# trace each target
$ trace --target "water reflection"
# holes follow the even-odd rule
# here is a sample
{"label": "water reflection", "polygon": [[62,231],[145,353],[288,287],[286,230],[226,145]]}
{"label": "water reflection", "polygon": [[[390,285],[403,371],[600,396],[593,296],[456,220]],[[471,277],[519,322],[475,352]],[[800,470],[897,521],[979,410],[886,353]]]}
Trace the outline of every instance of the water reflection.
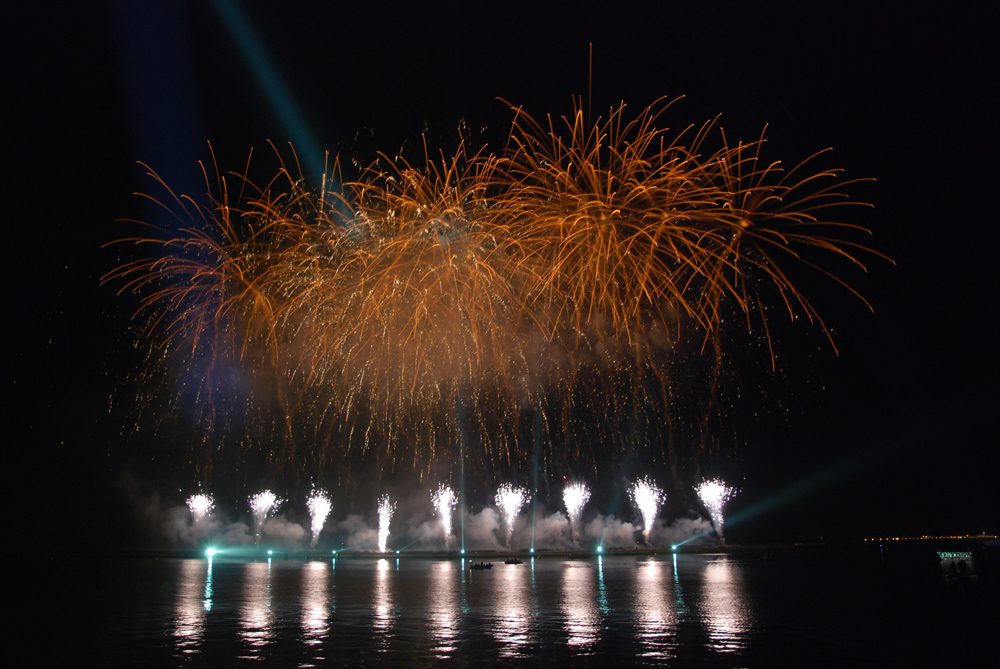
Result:
{"label": "water reflection", "polygon": [[439,659],[447,658],[455,652],[460,614],[460,605],[458,595],[456,577],[458,569],[453,561],[435,562],[431,567],[429,588],[427,593],[429,622],[435,644],[430,651]]}
{"label": "water reflection", "polygon": [[598,609],[598,601],[595,595],[593,572],[589,565],[568,563],[562,569],[562,608],[568,639],[568,645],[576,650],[585,650],[597,640],[600,628],[601,618]]}
{"label": "water reflection", "polygon": [[668,565],[654,559],[637,564],[636,577],[634,581],[633,618],[636,628],[636,636],[643,649],[641,656],[652,658],[663,659],[671,657],[676,646],[677,620],[676,613],[665,587],[665,581],[670,577]]}
{"label": "water reflection", "polygon": [[174,633],[178,650],[185,654],[193,654],[197,653],[204,634],[205,619],[212,604],[212,558],[206,561],[198,560],[186,560],[181,563],[181,572],[179,578],[177,599],[175,604]]}
{"label": "water reflection", "polygon": [[745,647],[747,634],[754,621],[752,612],[744,587],[742,570],[739,565],[724,557],[706,565],[704,573],[704,586],[700,603],[705,629],[712,647],[723,652],[735,652]]}
{"label": "water reflection", "polygon": [[246,564],[246,575],[244,585],[243,606],[240,613],[240,637],[246,644],[248,653],[239,659],[261,659],[260,653],[274,637],[274,616],[271,599],[271,560]]}
{"label": "water reflection", "polygon": [[394,621],[393,610],[393,589],[392,576],[388,559],[377,559],[374,591],[373,595],[374,611],[374,626],[376,633],[379,650],[383,653],[389,649],[391,641],[391,633]]}
{"label": "water reflection", "polygon": [[500,655],[506,658],[527,657],[533,623],[532,604],[532,592],[533,584],[530,580],[533,574],[533,564],[526,570],[523,565],[502,565],[496,574],[493,607],[497,617],[494,627],[494,636],[501,645]]}
{"label": "water reflection", "polygon": [[604,575],[604,566],[603,557],[598,557],[598,604],[603,615],[610,615],[610,607],[608,601],[607,588],[606,590]]}
{"label": "water reflection", "polygon": [[[302,617],[303,641],[311,653],[321,651],[323,642],[330,628],[330,622],[329,618],[331,597],[330,586],[330,566],[324,562],[313,561],[307,563],[303,566],[302,595]],[[313,655],[312,659],[319,661],[325,658]]]}

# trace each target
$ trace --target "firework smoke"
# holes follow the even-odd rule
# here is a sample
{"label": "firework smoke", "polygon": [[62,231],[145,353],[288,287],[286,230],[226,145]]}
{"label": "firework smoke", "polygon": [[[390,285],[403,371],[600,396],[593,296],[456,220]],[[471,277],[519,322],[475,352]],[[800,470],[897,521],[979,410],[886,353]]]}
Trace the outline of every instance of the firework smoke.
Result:
{"label": "firework smoke", "polygon": [[665,496],[662,490],[655,485],[647,476],[636,481],[631,489],[630,494],[634,504],[641,513],[644,525],[643,536],[645,542],[649,543],[650,532],[653,528],[660,505],[664,502]]}
{"label": "firework smoke", "polygon": [[388,495],[383,495],[379,498],[378,505],[378,515],[379,519],[378,538],[378,548],[379,552],[386,552],[387,548],[387,541],[389,534],[389,525],[396,506],[395,502],[391,502]]}
{"label": "firework smoke", "polygon": [[272,492],[268,490],[263,491],[250,497],[249,501],[254,523],[254,529],[255,543],[259,545],[262,530],[268,515],[274,511],[283,501]]}
{"label": "firework smoke", "polygon": [[312,537],[310,545],[314,548],[317,545],[318,537],[332,508],[332,504],[327,493],[321,489],[312,492],[307,500],[307,506],[310,512]]}
{"label": "firework smoke", "polygon": [[583,508],[591,496],[589,489],[583,483],[579,483],[567,486],[564,490],[563,496],[570,524],[570,532],[572,540],[577,543],[579,537],[581,516]]}
{"label": "firework smoke", "polygon": [[717,534],[722,542],[725,543],[722,529],[724,520],[723,511],[724,506],[736,493],[735,488],[728,487],[719,479],[713,479],[702,482],[696,489],[698,496],[709,513]]}
{"label": "firework smoke", "polygon": [[500,509],[501,513],[507,532],[505,545],[509,547],[511,541],[514,523],[527,499],[527,492],[524,488],[518,487],[505,483],[500,486],[495,497],[496,506]]}
{"label": "firework smoke", "polygon": [[452,511],[458,500],[454,490],[449,486],[441,484],[436,492],[431,492],[431,500],[434,507],[440,516],[445,536],[445,545],[447,550],[452,534]]}

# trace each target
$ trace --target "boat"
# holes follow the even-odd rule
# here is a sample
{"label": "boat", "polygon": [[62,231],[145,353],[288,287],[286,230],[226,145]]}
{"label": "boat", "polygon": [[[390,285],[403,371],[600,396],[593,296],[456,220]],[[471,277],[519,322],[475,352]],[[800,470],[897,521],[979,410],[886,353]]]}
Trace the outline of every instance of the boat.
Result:
{"label": "boat", "polygon": [[505,560],[505,564],[512,565],[516,565],[523,564],[523,561],[515,557],[512,557]]}
{"label": "boat", "polygon": [[493,565],[492,563],[478,562],[480,563],[475,563],[470,566],[470,570],[488,570],[492,569]]}

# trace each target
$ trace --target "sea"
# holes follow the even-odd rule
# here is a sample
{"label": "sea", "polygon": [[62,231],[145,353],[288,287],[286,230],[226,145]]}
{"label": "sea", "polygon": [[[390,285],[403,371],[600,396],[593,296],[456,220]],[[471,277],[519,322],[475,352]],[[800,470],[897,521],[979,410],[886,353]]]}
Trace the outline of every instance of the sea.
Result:
{"label": "sea", "polygon": [[892,549],[870,543],[860,546],[799,546],[716,552],[525,557],[520,565],[493,558],[491,569],[470,569],[479,560],[405,555],[209,557],[141,556],[53,556],[9,562],[6,578],[26,594],[7,599],[8,611],[19,613],[21,626],[8,627],[8,659],[21,647],[28,665],[214,667],[248,665],[287,667],[348,666],[709,666],[713,667],[978,665],[997,666],[998,584],[970,562],[960,570],[943,562],[931,547]]}

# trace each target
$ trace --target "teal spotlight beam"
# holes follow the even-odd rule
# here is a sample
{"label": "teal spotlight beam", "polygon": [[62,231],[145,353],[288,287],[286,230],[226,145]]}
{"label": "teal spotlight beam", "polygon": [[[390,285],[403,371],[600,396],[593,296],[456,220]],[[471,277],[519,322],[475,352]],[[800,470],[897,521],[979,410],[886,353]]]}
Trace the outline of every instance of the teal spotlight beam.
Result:
{"label": "teal spotlight beam", "polygon": [[[235,0],[214,0],[213,4],[225,23],[280,121],[288,132],[292,143],[303,162],[308,176],[320,183],[324,177],[326,168],[324,155],[302,112],[260,40],[251,22]],[[338,188],[338,184],[327,183],[326,190]]]}

